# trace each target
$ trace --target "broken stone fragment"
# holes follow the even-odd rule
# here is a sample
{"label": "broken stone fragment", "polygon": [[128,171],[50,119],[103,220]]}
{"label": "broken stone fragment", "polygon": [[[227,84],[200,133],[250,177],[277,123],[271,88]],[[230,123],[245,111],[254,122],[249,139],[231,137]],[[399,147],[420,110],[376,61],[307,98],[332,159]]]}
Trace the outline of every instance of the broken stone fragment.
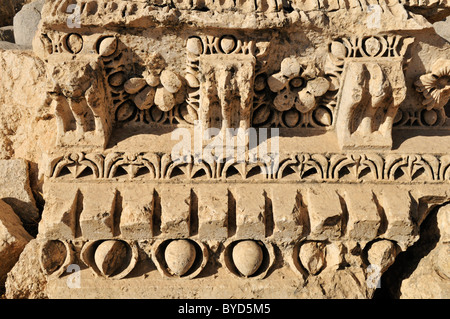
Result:
{"label": "broken stone fragment", "polygon": [[28,243],[20,256],[19,260],[8,274],[5,286],[6,286],[6,291],[5,295],[7,299],[44,299],[48,297],[46,292],[47,280],[41,267],[38,253],[40,246],[38,240],[33,239]]}
{"label": "broken stone fragment", "polygon": [[51,275],[61,268],[66,260],[68,252],[64,243],[58,240],[47,241],[42,247],[41,254],[41,265],[47,275]]}
{"label": "broken stone fragment", "polygon": [[373,243],[368,252],[368,260],[371,265],[375,265],[379,267],[381,273],[388,269],[394,262],[397,255],[397,249],[394,243],[390,241],[386,240],[381,240]]}
{"label": "broken stone fragment", "polygon": [[310,274],[314,275],[318,275],[325,266],[325,246],[323,243],[313,242],[309,242],[304,244],[300,248],[299,257],[302,264]]}
{"label": "broken stone fragment", "polygon": [[0,200],[0,287],[5,283],[7,273],[11,270],[17,261],[25,246],[32,238],[25,230],[22,225],[22,223],[19,218],[14,212],[11,207],[2,200]]}
{"label": "broken stone fragment", "polygon": [[41,19],[41,13],[45,0],[38,0],[25,5],[24,5],[22,9],[15,15],[13,20],[14,26],[14,32],[15,40],[16,44],[25,46],[31,48],[34,37]]}
{"label": "broken stone fragment", "polygon": [[0,198],[10,205],[14,211],[25,224],[34,224],[39,218],[39,212],[36,206],[35,200],[32,193],[29,182],[28,163],[22,159],[16,159],[12,160],[0,160]]}
{"label": "broken stone fragment", "polygon": [[318,77],[318,78],[308,81],[307,88],[308,91],[316,97],[319,97],[325,94],[328,90],[330,86],[330,84],[328,80],[322,77]]}

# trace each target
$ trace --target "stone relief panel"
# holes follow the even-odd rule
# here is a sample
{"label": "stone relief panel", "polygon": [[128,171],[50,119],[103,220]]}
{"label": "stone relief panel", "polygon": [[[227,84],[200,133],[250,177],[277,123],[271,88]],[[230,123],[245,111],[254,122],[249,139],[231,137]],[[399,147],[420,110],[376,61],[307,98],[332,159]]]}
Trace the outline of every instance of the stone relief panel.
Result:
{"label": "stone relief panel", "polygon": [[[78,265],[106,287],[139,279],[137,290],[153,286],[160,288],[160,279],[199,290],[213,278],[234,290],[242,284],[257,291],[258,283],[266,281],[281,291],[295,287],[295,297],[318,295],[326,297],[373,297],[379,278],[394,265],[398,257],[419,241],[421,224],[434,208],[449,202],[450,158],[446,144],[440,150],[434,137],[448,138],[448,105],[450,98],[450,68],[447,45],[438,50],[427,43],[424,34],[430,21],[449,8],[445,1],[422,5],[412,1],[280,1],[276,0],[246,1],[49,1],[45,2],[44,17],[34,41],[34,53],[45,66],[49,114],[55,123],[56,145],[41,155],[39,176],[45,201],[37,241],[39,267],[48,282],[61,282],[71,266]],[[181,127],[192,133],[198,123],[203,130],[276,128],[288,149],[276,151],[278,168],[273,170],[274,162],[252,157],[246,147],[244,157],[224,155],[211,162],[206,156],[188,155],[185,161],[176,160],[169,150],[169,134]],[[445,209],[438,215],[443,238],[436,249],[433,275],[448,280],[444,257],[446,252]],[[394,139],[408,130],[420,136],[409,145],[394,145]],[[410,53],[421,46],[434,54]],[[432,8],[433,13],[420,14],[418,8]],[[427,152],[419,142],[431,142]],[[368,20],[380,25],[375,28],[369,27]]]}

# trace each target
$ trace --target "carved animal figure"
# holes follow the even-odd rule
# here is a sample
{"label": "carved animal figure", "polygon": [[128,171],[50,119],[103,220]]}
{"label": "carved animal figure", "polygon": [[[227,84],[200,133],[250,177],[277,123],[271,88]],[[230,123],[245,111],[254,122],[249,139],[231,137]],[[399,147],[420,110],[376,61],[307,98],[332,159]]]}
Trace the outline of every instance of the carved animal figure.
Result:
{"label": "carved animal figure", "polygon": [[48,70],[48,92],[53,101],[57,122],[57,140],[59,144],[71,144],[84,139],[87,143],[105,147],[111,130],[111,125],[107,108],[107,96],[104,85],[102,81],[102,74],[97,62],[89,60],[86,61],[76,60],[71,61],[65,60],[62,62],[50,63]]}

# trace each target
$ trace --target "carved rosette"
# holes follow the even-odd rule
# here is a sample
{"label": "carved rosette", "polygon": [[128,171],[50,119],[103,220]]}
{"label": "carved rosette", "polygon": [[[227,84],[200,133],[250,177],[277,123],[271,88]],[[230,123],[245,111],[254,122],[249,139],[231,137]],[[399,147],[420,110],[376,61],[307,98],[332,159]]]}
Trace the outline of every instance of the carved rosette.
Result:
{"label": "carved rosette", "polygon": [[442,110],[450,99],[450,60],[440,59],[432,65],[430,73],[423,75],[415,82],[416,90],[424,95],[424,99],[422,104],[427,111],[434,109],[437,110]]}

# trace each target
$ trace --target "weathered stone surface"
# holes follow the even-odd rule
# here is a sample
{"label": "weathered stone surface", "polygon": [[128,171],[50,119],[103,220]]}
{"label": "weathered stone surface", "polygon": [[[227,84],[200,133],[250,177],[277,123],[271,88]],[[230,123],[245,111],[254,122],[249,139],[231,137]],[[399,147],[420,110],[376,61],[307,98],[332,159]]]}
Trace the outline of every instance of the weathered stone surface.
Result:
{"label": "weathered stone surface", "polygon": [[[8,278],[8,297],[88,298],[135,297],[148,298],[370,298],[391,288],[406,296],[414,296],[424,277],[437,292],[422,289],[423,296],[448,296],[448,220],[445,205],[450,202],[450,129],[448,103],[450,99],[450,43],[433,31],[432,24],[450,14],[448,1],[371,1],[370,6],[360,1],[196,1],[46,1],[34,20],[28,17],[26,28],[34,28],[40,18],[39,29],[25,32],[33,41],[33,51],[17,50],[16,44],[0,45],[11,50],[0,50],[0,158],[28,160],[30,184],[42,213],[38,234],[39,245],[31,241]],[[16,176],[8,171],[3,179],[16,182]],[[31,6],[15,17],[17,23]],[[68,281],[78,280],[77,290]],[[25,274],[37,284],[31,287]],[[375,287],[381,276],[382,288]]]}
{"label": "weathered stone surface", "polygon": [[185,274],[192,266],[194,262],[196,257],[196,253],[195,248],[189,241],[185,240],[176,240],[169,243],[164,252],[165,260],[170,270],[177,276],[181,276]]}
{"label": "weathered stone surface", "polygon": [[326,254],[324,250],[325,245],[320,243],[314,242],[308,242],[301,245],[300,250],[299,256],[300,260],[305,268],[307,269],[309,273],[313,275],[317,275],[322,270],[325,265],[325,256]]}
{"label": "weathered stone surface", "polygon": [[239,272],[244,276],[248,277],[254,274],[259,268],[263,260],[263,253],[261,247],[254,241],[241,241],[233,247],[232,256],[234,264]]}
{"label": "weathered stone surface", "polygon": [[306,209],[303,204],[298,190],[294,186],[284,186],[274,187],[271,194],[272,202],[274,225],[274,235],[277,240],[287,241],[300,237],[307,229],[307,224],[306,220],[307,216]]}
{"label": "weathered stone surface", "polygon": [[450,18],[447,17],[447,19],[442,21],[437,22],[433,24],[434,28],[435,29],[437,34],[444,38],[449,42],[450,42]]}
{"label": "weathered stone surface", "polygon": [[38,250],[39,252],[40,246],[38,240],[34,239],[28,243],[20,256],[19,260],[8,274],[6,282],[6,298],[11,299],[43,299],[47,298],[46,288],[47,284],[47,280],[41,268],[40,264]]}
{"label": "weathered stone surface", "polygon": [[255,188],[244,191],[237,191],[236,206],[236,232],[237,238],[256,239],[260,239],[264,238],[266,233],[265,201],[264,191],[255,187]]}
{"label": "weathered stone surface", "polygon": [[310,218],[309,220],[311,229],[310,238],[317,240],[324,240],[328,238],[338,238],[342,235],[342,231],[344,226],[344,217],[339,196],[336,192],[324,190],[319,188],[311,188],[306,195],[306,201]]}
{"label": "weathered stone surface", "polygon": [[95,252],[95,262],[100,271],[106,276],[110,276],[114,274],[118,269],[122,262],[126,257],[127,253],[126,248],[121,241],[110,240],[102,243],[98,246]]}
{"label": "weathered stone surface", "polygon": [[225,240],[228,236],[228,222],[229,200],[229,193],[227,187],[216,187],[213,189],[208,187],[204,187],[198,191],[198,209],[199,231],[198,229],[199,236],[208,240]]}
{"label": "weathered stone surface", "polygon": [[38,25],[41,19],[41,13],[45,0],[36,0],[22,7],[22,9],[15,15],[13,20],[14,24],[14,30],[15,44],[22,45],[28,47],[32,46],[33,39],[37,30]]}
{"label": "weathered stone surface", "polygon": [[[402,281],[400,290],[402,299],[438,299],[447,298],[450,293],[450,265],[449,244],[448,240],[450,231],[448,227],[448,222],[450,214],[450,206],[446,205],[437,211],[437,217],[431,216],[431,220],[436,222],[435,226],[428,224],[428,228],[421,235],[429,240],[422,247],[418,246],[414,252],[423,256],[419,261],[416,267],[410,276]],[[429,247],[430,243],[433,246],[430,251]],[[437,243],[432,243],[437,239]],[[434,233],[438,230],[439,234]]]}
{"label": "weathered stone surface", "polygon": [[2,111],[0,115],[0,158],[4,159],[17,158],[24,158],[31,162],[38,162],[42,150],[48,150],[54,143],[53,133],[55,129],[54,123],[49,114],[45,81],[42,81],[45,76],[45,69],[43,63],[31,53],[27,51],[8,51],[0,51],[0,92],[0,104]]}
{"label": "weathered stone surface", "polygon": [[19,217],[27,224],[36,223],[39,218],[39,213],[30,186],[28,163],[24,160],[18,159],[16,160],[0,160],[0,198],[10,205]]}
{"label": "weathered stone surface", "polygon": [[17,261],[25,246],[32,238],[24,229],[20,220],[9,205],[2,200],[0,200],[0,285],[3,285],[6,279],[7,274]]}
{"label": "weathered stone surface", "polygon": [[[173,238],[186,237],[190,236],[191,200],[191,188],[184,186],[175,186],[163,188],[160,193],[161,199],[161,231],[166,235]],[[177,198],[175,198],[171,195],[177,192]]]}

